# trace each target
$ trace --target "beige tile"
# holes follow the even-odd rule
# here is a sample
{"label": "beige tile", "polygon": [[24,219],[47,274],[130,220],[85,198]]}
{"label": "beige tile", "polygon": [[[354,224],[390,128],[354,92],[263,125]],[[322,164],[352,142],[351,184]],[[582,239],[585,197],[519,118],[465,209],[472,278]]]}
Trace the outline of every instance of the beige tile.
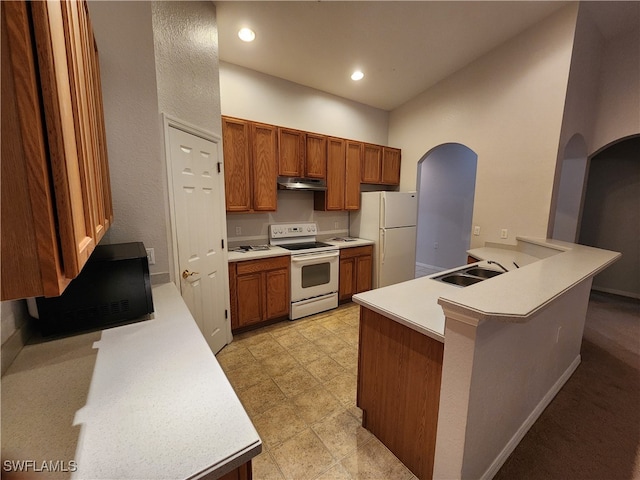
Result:
{"label": "beige tile", "polygon": [[308,427],[307,423],[296,414],[296,410],[287,404],[281,403],[254,418],[253,422],[266,448],[270,449],[274,446],[290,438]]}
{"label": "beige tile", "polygon": [[334,462],[333,457],[320,440],[311,429],[307,429],[281,444],[275,447],[270,452],[280,469],[284,474],[285,478],[298,480],[307,479],[313,479],[328,469]]}
{"label": "beige tile", "polygon": [[248,349],[242,346],[231,349],[232,350],[223,349],[216,357],[220,365],[226,373],[227,372],[240,368],[242,368],[257,364],[256,360]]}
{"label": "beige tile", "polygon": [[355,451],[360,445],[364,445],[373,435],[363,428],[358,420],[344,409],[330,415],[312,426],[312,428],[328,449],[337,460],[342,458]]}
{"label": "beige tile", "polygon": [[347,328],[350,328],[350,325],[342,320],[338,314],[327,317],[319,322],[325,328],[335,334]]}
{"label": "beige tile", "polygon": [[357,448],[356,451],[350,454],[340,462],[353,478],[364,479],[387,479],[408,480],[412,478],[413,474],[375,437],[371,436],[370,440]]}
{"label": "beige tile", "polygon": [[357,381],[356,375],[349,373],[345,373],[337,376],[325,383],[324,384],[328,391],[334,395],[344,406],[354,406],[356,401]]}
{"label": "beige tile", "polygon": [[305,365],[306,370],[310,372],[317,379],[322,382],[326,382],[339,375],[345,373],[345,369],[337,362],[328,356],[324,356],[316,360]]}
{"label": "beige tile", "polygon": [[285,396],[272,379],[268,379],[244,390],[238,392],[238,396],[242,402],[245,409],[251,418],[277,405],[285,399]]}
{"label": "beige tile", "polygon": [[294,347],[301,344],[310,342],[296,330],[288,330],[287,332],[277,337],[275,337],[277,342],[286,349]]}
{"label": "beige tile", "polygon": [[234,343],[238,343],[246,348],[249,346],[258,344],[266,340],[274,338],[267,332],[263,329],[257,329],[259,330],[254,330],[235,335],[234,336]]}
{"label": "beige tile", "polygon": [[296,413],[310,425],[316,422],[330,414],[343,408],[343,405],[330,393],[322,385],[318,385],[296,396],[291,399],[292,404],[296,407]]}
{"label": "beige tile", "polygon": [[299,362],[303,365],[307,364],[327,355],[310,341],[308,341],[305,343],[291,347],[288,350],[291,355]]}
{"label": "beige tile", "polygon": [[289,353],[281,353],[262,359],[259,363],[268,375],[272,377],[280,375],[292,369],[299,367],[300,363]]}
{"label": "beige tile", "polygon": [[263,328],[264,332],[268,332],[273,338],[277,338],[280,336],[285,334],[294,329],[294,323],[289,320],[283,320],[283,321],[267,326]]}
{"label": "beige tile", "polygon": [[363,413],[362,409],[356,406],[349,406],[351,407],[347,407],[346,411],[350,413],[353,417],[354,416],[362,425]]}
{"label": "beige tile", "polygon": [[331,353],[336,351],[349,345],[338,336],[334,334],[330,333],[330,334],[312,341],[316,346],[326,353]]}
{"label": "beige tile", "polygon": [[314,342],[328,335],[331,335],[331,332],[318,323],[313,323],[297,330],[298,332],[310,341]]}
{"label": "beige tile", "polygon": [[329,354],[332,359],[333,359],[344,368],[349,370],[353,373],[357,373],[358,359],[358,349],[352,346],[347,346],[340,349],[334,351]]}
{"label": "beige tile", "polygon": [[349,473],[342,465],[338,463],[322,474],[314,480],[350,480],[353,478]]}
{"label": "beige tile", "polygon": [[238,392],[262,382],[270,378],[269,374],[264,369],[257,361],[248,365],[225,372],[227,377],[237,393]]}
{"label": "beige tile", "polygon": [[263,451],[259,456],[252,458],[252,476],[253,480],[284,480],[284,477],[269,452]]}
{"label": "beige tile", "polygon": [[358,347],[359,343],[359,331],[358,327],[349,327],[351,328],[341,331],[340,334],[341,338],[347,343],[352,346]]}
{"label": "beige tile", "polygon": [[268,338],[263,341],[259,343],[248,346],[248,349],[255,358],[260,361],[269,358],[286,353],[286,351],[273,337],[269,336]]}
{"label": "beige tile", "polygon": [[303,367],[299,366],[289,370],[283,374],[273,377],[273,380],[287,397],[293,397],[319,384],[318,381],[306,370]]}

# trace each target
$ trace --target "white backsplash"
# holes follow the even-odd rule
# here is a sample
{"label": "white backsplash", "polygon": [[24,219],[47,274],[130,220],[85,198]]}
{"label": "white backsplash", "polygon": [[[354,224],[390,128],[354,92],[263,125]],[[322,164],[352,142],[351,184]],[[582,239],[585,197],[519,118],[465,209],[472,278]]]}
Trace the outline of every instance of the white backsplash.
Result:
{"label": "white backsplash", "polygon": [[276,212],[242,214],[227,214],[227,233],[230,246],[242,244],[261,244],[268,243],[268,225],[276,223],[311,222],[317,222],[319,231],[318,239],[336,236],[347,236],[349,229],[349,213],[344,211],[331,212],[313,211],[313,203],[314,194],[310,191],[294,191],[278,190],[278,203]]}

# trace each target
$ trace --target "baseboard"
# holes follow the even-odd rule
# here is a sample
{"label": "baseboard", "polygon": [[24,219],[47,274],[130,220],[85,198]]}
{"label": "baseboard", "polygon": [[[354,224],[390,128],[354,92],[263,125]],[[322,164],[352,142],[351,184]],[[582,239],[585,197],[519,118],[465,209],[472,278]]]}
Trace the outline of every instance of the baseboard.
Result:
{"label": "baseboard", "polygon": [[32,329],[25,323],[22,327],[16,330],[2,345],[0,351],[0,375],[4,375],[7,370],[13,362],[32,334]]}
{"label": "baseboard", "polygon": [[417,266],[428,269],[442,271],[446,270],[446,268],[418,262],[416,262],[416,266]]}
{"label": "baseboard", "polygon": [[640,294],[636,292],[632,292],[624,291],[613,289],[605,288],[592,285],[592,290],[622,296],[636,299],[640,299]]}
{"label": "baseboard", "polygon": [[572,375],[581,362],[581,357],[579,354],[566,370],[542,399],[511,439],[480,478],[483,480],[489,480],[493,478],[517,446],[545,409]]}

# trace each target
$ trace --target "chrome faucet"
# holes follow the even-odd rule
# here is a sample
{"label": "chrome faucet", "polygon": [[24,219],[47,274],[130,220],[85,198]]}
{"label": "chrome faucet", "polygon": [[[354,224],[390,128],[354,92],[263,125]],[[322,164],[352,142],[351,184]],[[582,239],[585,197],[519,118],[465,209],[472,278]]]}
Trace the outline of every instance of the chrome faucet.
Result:
{"label": "chrome faucet", "polygon": [[486,263],[490,264],[494,264],[500,267],[504,272],[508,272],[510,270],[508,270],[502,265],[496,261],[490,260]]}

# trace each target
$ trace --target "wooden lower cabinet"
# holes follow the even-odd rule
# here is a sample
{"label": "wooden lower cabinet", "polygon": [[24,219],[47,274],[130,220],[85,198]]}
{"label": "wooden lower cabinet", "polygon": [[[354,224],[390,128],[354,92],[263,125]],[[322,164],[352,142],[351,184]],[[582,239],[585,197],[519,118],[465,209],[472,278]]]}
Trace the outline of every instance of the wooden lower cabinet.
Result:
{"label": "wooden lower cabinet", "polygon": [[272,320],[287,317],[289,313],[290,301],[290,258],[286,256],[229,263],[229,273],[231,300],[231,325],[233,330],[258,324]]}
{"label": "wooden lower cabinet", "polygon": [[353,294],[365,291],[370,290],[372,286],[372,274],[373,246],[369,245],[360,247],[344,248],[340,250],[339,294],[339,301],[350,301]]}
{"label": "wooden lower cabinet", "polygon": [[444,344],[366,308],[361,306],[360,317],[359,362],[357,392],[357,404],[363,411],[363,427],[370,431],[383,443],[420,479],[432,479],[433,470]]}
{"label": "wooden lower cabinet", "polygon": [[251,460],[219,478],[219,480],[252,480],[252,467]]}

